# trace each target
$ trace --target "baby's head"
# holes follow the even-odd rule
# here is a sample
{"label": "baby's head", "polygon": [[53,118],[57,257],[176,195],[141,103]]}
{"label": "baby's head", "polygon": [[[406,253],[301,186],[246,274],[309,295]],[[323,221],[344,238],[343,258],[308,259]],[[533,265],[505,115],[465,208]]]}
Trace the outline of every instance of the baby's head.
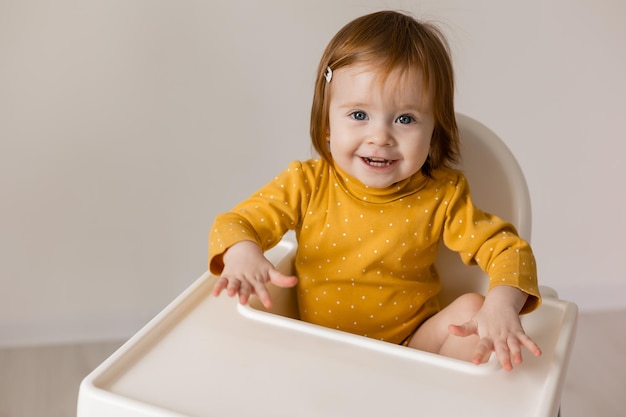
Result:
{"label": "baby's head", "polygon": [[454,110],[454,85],[452,64],[444,37],[434,26],[416,21],[414,18],[397,12],[383,11],[360,17],[349,23],[340,30],[329,43],[320,61],[317,74],[311,116],[310,132],[314,147],[321,157],[331,162],[332,156],[327,142],[330,130],[329,118],[330,89],[332,81],[332,72],[348,67],[364,67],[376,72],[381,83],[385,83],[387,79],[398,74],[403,78],[412,76],[423,88],[424,102],[429,104],[434,121],[434,126],[428,156],[421,168],[423,174],[429,176],[436,169],[456,160],[458,153],[458,134]]}

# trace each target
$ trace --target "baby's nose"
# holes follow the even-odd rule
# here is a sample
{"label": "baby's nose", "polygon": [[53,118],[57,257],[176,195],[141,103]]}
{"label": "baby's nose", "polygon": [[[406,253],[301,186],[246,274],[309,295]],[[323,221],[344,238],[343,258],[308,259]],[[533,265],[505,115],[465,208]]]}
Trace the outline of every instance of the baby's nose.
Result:
{"label": "baby's nose", "polygon": [[393,136],[388,128],[381,127],[373,130],[370,134],[367,140],[368,144],[379,146],[391,146],[394,142]]}

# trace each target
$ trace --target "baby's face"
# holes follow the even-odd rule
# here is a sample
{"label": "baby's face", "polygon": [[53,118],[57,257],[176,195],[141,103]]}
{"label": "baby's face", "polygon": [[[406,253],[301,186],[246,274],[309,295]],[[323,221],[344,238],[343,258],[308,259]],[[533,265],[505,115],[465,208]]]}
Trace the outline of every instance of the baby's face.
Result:
{"label": "baby's face", "polygon": [[419,171],[427,158],[434,127],[434,115],[423,91],[423,82],[421,74],[416,71],[402,74],[398,71],[391,73],[382,83],[379,73],[364,65],[352,65],[334,71],[330,87],[329,118],[329,141],[332,158],[341,169],[367,186],[378,188],[387,187],[405,179]]}

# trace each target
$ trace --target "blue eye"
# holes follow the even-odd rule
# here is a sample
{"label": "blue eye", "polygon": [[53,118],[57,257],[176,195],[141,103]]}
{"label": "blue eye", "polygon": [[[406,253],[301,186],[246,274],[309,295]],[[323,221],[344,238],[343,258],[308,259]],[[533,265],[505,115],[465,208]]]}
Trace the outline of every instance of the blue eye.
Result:
{"label": "blue eye", "polygon": [[355,111],[351,113],[351,117],[356,120],[361,121],[367,120],[367,116],[365,112],[361,111]]}
{"label": "blue eye", "polygon": [[415,119],[411,116],[407,115],[402,115],[396,120],[401,124],[409,124],[413,122],[414,122]]}

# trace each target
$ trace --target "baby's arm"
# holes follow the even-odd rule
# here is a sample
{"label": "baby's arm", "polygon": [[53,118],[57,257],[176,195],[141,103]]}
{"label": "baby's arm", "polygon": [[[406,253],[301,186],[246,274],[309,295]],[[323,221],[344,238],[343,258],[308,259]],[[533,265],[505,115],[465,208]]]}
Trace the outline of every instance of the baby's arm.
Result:
{"label": "baby's arm", "polygon": [[537,345],[524,331],[520,321],[519,314],[528,297],[526,293],[512,286],[502,285],[492,288],[487,294],[481,308],[471,320],[461,325],[450,324],[449,329],[450,333],[457,336],[468,336],[476,333],[480,339],[473,357],[474,363],[480,363],[490,352],[495,351],[499,361],[505,370],[511,370],[514,363],[519,365],[522,361],[521,347],[525,347],[535,356],[541,356],[541,350]]}
{"label": "baby's arm", "polygon": [[269,282],[280,287],[293,287],[297,282],[297,278],[293,276],[287,276],[276,270],[270,261],[266,259],[260,247],[252,241],[241,241],[229,247],[222,256],[223,270],[213,289],[213,295],[218,296],[224,289],[231,298],[238,293],[240,304],[246,304],[252,294],[256,294],[267,309],[271,306],[271,299],[265,283]]}

